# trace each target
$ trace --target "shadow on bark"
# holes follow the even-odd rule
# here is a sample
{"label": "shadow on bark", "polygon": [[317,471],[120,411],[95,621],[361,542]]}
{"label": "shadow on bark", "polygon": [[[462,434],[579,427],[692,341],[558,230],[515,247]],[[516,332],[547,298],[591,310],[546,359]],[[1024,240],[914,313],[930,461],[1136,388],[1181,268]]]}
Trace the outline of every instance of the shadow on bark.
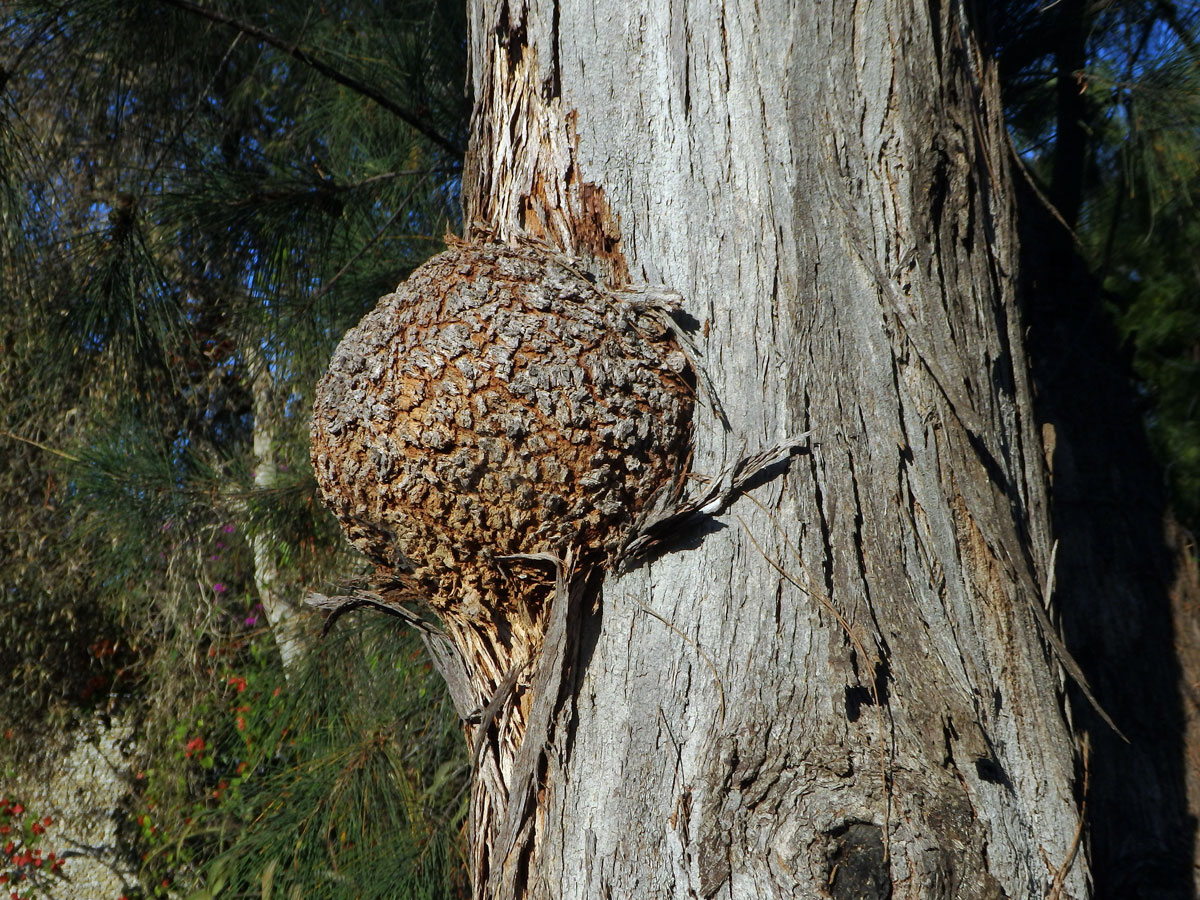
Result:
{"label": "shadow on bark", "polygon": [[887,856],[882,829],[871,823],[854,822],[825,834],[828,842],[827,855],[829,867],[826,880],[832,900],[889,900],[892,896],[892,885],[889,875]]}
{"label": "shadow on bark", "polygon": [[1090,278],[1066,233],[1018,176],[1022,247],[1022,290],[1038,414],[1050,469],[1053,524],[1059,542],[1054,601],[1062,618],[1066,643],[1092,684],[1096,696],[1131,741],[1127,744],[1103,723],[1072,684],[1069,689],[1076,730],[1091,735],[1087,812],[1096,900],[1192,898],[1196,823],[1188,804],[1186,692],[1200,670],[1196,650],[1176,633],[1179,610],[1196,604],[1179,572],[1187,555],[1178,546],[1179,529],[1172,524],[1158,467],[1147,444],[1126,360],[1119,353],[1115,332],[1101,309],[1098,285]]}

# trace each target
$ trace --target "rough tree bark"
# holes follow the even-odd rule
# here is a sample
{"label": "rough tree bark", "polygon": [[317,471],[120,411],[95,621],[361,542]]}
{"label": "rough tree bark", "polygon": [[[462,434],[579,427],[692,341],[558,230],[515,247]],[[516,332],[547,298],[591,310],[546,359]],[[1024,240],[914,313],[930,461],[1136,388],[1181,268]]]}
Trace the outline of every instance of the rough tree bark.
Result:
{"label": "rough tree bark", "polygon": [[713,474],[742,452],[812,428],[812,451],[732,507],[712,528],[630,574],[606,579],[596,612],[582,622],[578,661],[559,707],[538,799],[542,836],[518,894],[534,897],[819,896],[971,897],[1086,896],[1087,863],[1079,849],[1078,762],[1063,712],[1060,681],[1031,609],[1046,598],[1052,556],[1040,439],[1034,422],[1014,290],[1018,262],[1005,136],[993,77],[956,5],[896,2],[859,4],[472,2],[471,54],[477,106],[464,193],[474,234],[508,240],[530,233],[586,258],[603,279],[668,285],[702,326],[702,363],[729,418],[728,429],[705,403],[698,406],[693,471]]}
{"label": "rough tree bark", "polygon": [[[471,830],[477,897],[1086,897],[1088,865],[1080,840],[1082,779],[1045,618],[1054,564],[1040,433],[1034,418],[1015,289],[1018,263],[1012,191],[994,73],[978,51],[959,5],[899,0],[858,4],[471,0],[470,53],[476,104],[463,188],[468,243],[428,266],[345,339],[315,403],[314,460],[325,495],[354,539],[381,567],[380,606],[427,592],[450,636],[430,638],[464,718],[477,770]],[[624,383],[639,431],[657,407],[668,444],[682,433],[653,395],[692,381],[667,321],[679,293],[699,352],[691,457],[634,436],[597,474],[671,473],[690,463],[691,480],[655,475],[625,515],[544,520],[556,465],[572,510],[591,481],[578,446],[609,452]],[[621,574],[621,540],[681,503],[666,487],[701,496],[718,474],[733,503],[697,501],[660,551]],[[730,465],[763,449],[772,461],[807,431],[810,443],[745,485]],[[553,572],[503,574],[514,553]],[[628,380],[599,379],[623,353]],[[605,290],[615,315],[592,332]],[[542,422],[531,449],[526,418]]]}

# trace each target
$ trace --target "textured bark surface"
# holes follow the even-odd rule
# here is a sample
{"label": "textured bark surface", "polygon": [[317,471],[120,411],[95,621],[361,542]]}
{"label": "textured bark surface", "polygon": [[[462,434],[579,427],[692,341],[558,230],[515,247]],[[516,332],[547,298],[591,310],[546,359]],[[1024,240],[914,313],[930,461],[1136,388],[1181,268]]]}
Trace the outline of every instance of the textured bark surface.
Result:
{"label": "textured bark surface", "polygon": [[622,578],[608,577],[596,610],[583,616],[537,799],[542,840],[510,892],[531,897],[1085,897],[1088,862],[1079,848],[1076,762],[1062,709],[1061,686],[1031,613],[1049,577],[1051,545],[1039,434],[1034,422],[1014,290],[1017,262],[1004,130],[993,81],[955,7],[912,3],[631,3],[474,1],[471,49],[477,108],[465,192],[473,229],[509,240],[524,229],[594,262],[599,277],[670,285],[703,326],[703,363],[728,414],[729,428],[698,406],[694,470],[714,474],[742,452],[812,428],[816,446],[721,517],[720,524]]}
{"label": "textured bark surface", "polygon": [[[512,605],[513,585],[495,560],[503,555],[565,552],[574,546],[598,561],[615,553],[644,501],[679,484],[690,446],[694,384],[688,360],[675,341],[666,308],[600,289],[558,257],[539,248],[458,247],[428,262],[345,336],[318,388],[313,427],[313,461],[325,498],[358,548],[381,567],[409,577],[417,593],[464,620],[496,627],[497,613]],[[516,630],[529,626],[513,619],[503,627]]]}

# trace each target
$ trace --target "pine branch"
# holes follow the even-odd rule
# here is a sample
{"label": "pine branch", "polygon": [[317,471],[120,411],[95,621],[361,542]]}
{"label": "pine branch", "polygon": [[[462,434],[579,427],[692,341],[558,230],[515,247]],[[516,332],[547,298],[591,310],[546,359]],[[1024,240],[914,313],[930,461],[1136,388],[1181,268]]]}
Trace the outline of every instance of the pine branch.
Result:
{"label": "pine branch", "polygon": [[414,185],[405,198],[401,201],[396,210],[389,218],[351,257],[311,298],[301,309],[301,315],[306,315],[312,304],[327,294],[337,281],[341,279],[364,254],[368,251],[399,218],[404,212],[408,211],[409,203],[416,192],[424,182],[426,176],[422,176]]}
{"label": "pine branch", "polygon": [[0,436],[7,437],[27,444],[36,448],[76,463],[81,462],[80,458],[42,443],[35,440],[5,431],[0,431]]}
{"label": "pine branch", "polygon": [[1198,49],[1196,41],[1190,29],[1184,25],[1180,19],[1175,3],[1164,0],[1158,0],[1156,7],[1157,13],[1164,20],[1193,57],[1197,56]]}
{"label": "pine branch", "polygon": [[169,5],[231,28],[278,49],[330,79],[371,100],[409,125],[440,147],[457,156],[463,155],[464,149],[435,129],[428,121],[411,110],[399,105],[374,88],[336,69],[299,47],[263,29],[218,12],[207,9],[189,0],[163,0]]}

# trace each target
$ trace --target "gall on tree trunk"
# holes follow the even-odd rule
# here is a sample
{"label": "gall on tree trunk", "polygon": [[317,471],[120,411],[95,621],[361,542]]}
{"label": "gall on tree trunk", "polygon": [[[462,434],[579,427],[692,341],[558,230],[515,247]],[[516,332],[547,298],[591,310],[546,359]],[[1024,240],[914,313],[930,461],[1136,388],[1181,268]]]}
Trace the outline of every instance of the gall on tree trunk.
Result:
{"label": "gall on tree trunk", "polygon": [[[476,103],[463,189],[468,241],[412,279],[344,341],[315,403],[314,462],[326,496],[356,543],[376,561],[393,599],[425,596],[441,615],[447,636],[430,639],[464,719],[475,768],[470,856],[476,896],[510,898],[675,897],[1004,898],[1087,896],[1088,869],[1080,813],[1084,767],[1064,715],[1063,680],[1035,611],[1047,603],[1053,558],[1040,435],[1034,419],[1015,292],[1018,259],[1006,140],[994,75],[952,3],[621,3],[470,0],[470,54]],[[665,521],[679,526],[636,565],[616,566],[649,518],[723,486],[722,501]],[[806,431],[810,440],[749,483],[734,478],[737,461],[793,444]],[[419,322],[388,311],[430,307]]]}
{"label": "gall on tree trunk", "polygon": [[537,792],[539,840],[519,894],[532,897],[1085,897],[1088,867],[1080,842],[1081,765],[1063,712],[1062,679],[1032,610],[1045,600],[1052,551],[1040,436],[1034,420],[1015,296],[1017,245],[1004,127],[993,73],[953,4],[520,3],[474,0],[470,12],[472,78],[477,100],[463,197],[473,231],[507,241],[529,233],[587,259],[597,277],[669,287],[699,324],[700,364],[729,421],[727,428],[701,390],[695,413],[693,473],[714,475],[743,454],[811,429],[812,446],[714,520],[638,569],[605,580],[596,610],[585,616]]}

